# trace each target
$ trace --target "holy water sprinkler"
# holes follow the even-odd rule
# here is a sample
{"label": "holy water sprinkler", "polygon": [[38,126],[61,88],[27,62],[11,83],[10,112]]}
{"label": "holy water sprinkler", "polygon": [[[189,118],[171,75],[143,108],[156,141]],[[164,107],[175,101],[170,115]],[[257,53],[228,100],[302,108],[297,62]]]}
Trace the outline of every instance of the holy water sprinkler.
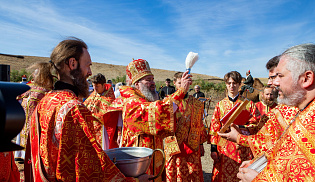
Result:
{"label": "holy water sprinkler", "polygon": [[198,53],[190,52],[189,52],[186,58],[185,65],[186,63],[186,70],[190,71],[188,73],[189,75],[192,67],[199,58]]}

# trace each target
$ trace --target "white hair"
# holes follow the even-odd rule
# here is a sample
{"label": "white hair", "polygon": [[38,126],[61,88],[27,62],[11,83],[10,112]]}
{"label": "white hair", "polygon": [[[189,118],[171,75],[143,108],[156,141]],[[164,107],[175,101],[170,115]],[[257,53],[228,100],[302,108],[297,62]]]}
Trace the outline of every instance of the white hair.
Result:
{"label": "white hair", "polygon": [[151,102],[153,102],[159,99],[159,95],[157,94],[156,90],[152,91],[145,85],[143,84],[139,84],[140,90],[141,92],[146,98],[147,99]]}
{"label": "white hair", "polygon": [[298,81],[300,75],[301,75],[307,71],[311,71],[315,73],[315,45],[313,44],[302,44],[300,45],[294,46],[285,51],[281,56],[281,57],[286,56],[291,57],[290,61],[288,61],[286,65],[286,69],[290,71],[292,75],[292,79],[296,82]]}
{"label": "white hair", "polygon": [[[283,93],[283,98],[279,97],[277,99],[278,103],[287,105],[292,106],[297,106],[297,105],[305,100],[305,97],[306,91],[299,87],[298,83],[296,81],[292,87],[292,89],[287,93]],[[281,90],[280,88],[277,89]]]}

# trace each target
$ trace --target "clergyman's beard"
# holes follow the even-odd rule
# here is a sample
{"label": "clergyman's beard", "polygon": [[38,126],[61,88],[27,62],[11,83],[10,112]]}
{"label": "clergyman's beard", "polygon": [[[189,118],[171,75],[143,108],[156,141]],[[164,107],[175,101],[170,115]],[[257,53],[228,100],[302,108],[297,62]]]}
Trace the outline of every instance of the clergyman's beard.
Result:
{"label": "clergyman's beard", "polygon": [[83,75],[82,71],[78,65],[78,68],[74,70],[71,71],[70,74],[72,77],[73,82],[74,86],[78,89],[79,95],[80,97],[87,98],[89,95],[89,85],[86,79],[88,79]]}
{"label": "clergyman's beard", "polygon": [[158,100],[159,98],[159,97],[156,91],[155,90],[153,91],[150,90],[147,86],[143,84],[139,84],[140,89],[142,94],[144,95],[146,99],[152,102]]}
{"label": "clergyman's beard", "polygon": [[274,101],[268,99],[264,99],[264,97],[262,100],[264,104],[268,105],[266,106],[271,106],[272,105]]}
{"label": "clergyman's beard", "polygon": [[282,91],[282,98],[281,99],[279,95],[277,99],[278,103],[287,105],[292,106],[297,106],[306,99],[304,97],[306,93],[307,92],[303,90],[296,84],[291,88],[295,88],[289,92],[291,93],[284,93],[280,88],[277,88],[281,91]]}

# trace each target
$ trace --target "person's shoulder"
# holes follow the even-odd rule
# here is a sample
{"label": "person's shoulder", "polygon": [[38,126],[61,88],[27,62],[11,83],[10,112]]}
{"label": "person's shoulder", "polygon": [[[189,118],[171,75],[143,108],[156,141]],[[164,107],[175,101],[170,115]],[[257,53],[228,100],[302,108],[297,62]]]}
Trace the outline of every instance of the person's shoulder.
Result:
{"label": "person's shoulder", "polygon": [[106,83],[105,86],[106,91],[107,90],[112,87],[113,90],[113,88],[112,84]]}
{"label": "person's shoulder", "polygon": [[78,98],[73,91],[66,89],[64,90],[53,90],[47,93],[46,96],[52,98],[52,99],[63,100],[77,100]]}
{"label": "person's shoulder", "polygon": [[121,86],[120,91],[122,97],[127,99],[128,98],[135,98],[144,97],[139,89],[133,88],[135,87],[125,86]]}
{"label": "person's shoulder", "polygon": [[62,109],[63,107],[63,109],[67,108],[71,110],[73,107],[74,106],[79,105],[83,105],[83,104],[79,99],[72,91],[64,90],[53,90],[49,92],[41,99],[39,105],[46,105],[50,107],[56,107]]}
{"label": "person's shoulder", "polygon": [[[79,117],[87,118],[85,117],[93,114],[90,111],[82,101],[83,100],[75,99],[71,99],[73,100],[69,100],[63,104],[60,111],[58,112],[66,113],[68,115],[73,115],[70,117],[81,118]],[[74,114],[76,113],[81,113],[79,114]]]}
{"label": "person's shoulder", "polygon": [[226,97],[221,100],[217,102],[216,107],[219,107],[226,104],[230,104],[228,103],[231,102],[228,98],[229,97]]}
{"label": "person's shoulder", "polygon": [[296,111],[295,112],[299,111],[298,107],[285,105],[283,104],[279,104],[273,109],[278,110],[282,112]]}
{"label": "person's shoulder", "polygon": [[84,101],[83,103],[86,104],[90,102],[93,102],[93,97],[94,99],[97,95],[94,90]]}

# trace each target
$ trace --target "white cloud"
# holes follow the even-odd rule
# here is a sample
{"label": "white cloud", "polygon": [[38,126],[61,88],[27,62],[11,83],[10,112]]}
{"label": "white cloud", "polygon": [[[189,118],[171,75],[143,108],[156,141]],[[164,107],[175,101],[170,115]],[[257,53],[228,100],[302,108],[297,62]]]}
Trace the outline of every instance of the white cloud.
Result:
{"label": "white cloud", "polygon": [[[81,17],[73,18],[66,17],[56,11],[52,5],[47,5],[43,2],[42,6],[36,5],[26,6],[21,3],[20,6],[14,6],[7,4],[2,4],[1,9],[7,12],[10,19],[17,21],[23,25],[2,22],[2,24],[7,24],[7,27],[2,25],[2,28],[7,28],[13,31],[9,33],[9,37],[18,35],[24,37],[28,37],[28,39],[44,37],[54,37],[61,40],[66,37],[72,35],[81,38],[88,43],[88,45],[94,49],[90,51],[95,53],[96,62],[105,60],[109,63],[113,63],[128,64],[131,60],[132,57],[137,58],[146,57],[150,60],[156,60],[155,66],[166,66],[159,60],[168,60],[171,62],[175,62],[174,58],[171,57],[164,54],[163,50],[152,43],[147,43],[142,40],[131,39],[122,35],[101,31],[89,28],[89,24],[85,20],[85,25],[79,24],[82,22],[75,19],[84,19]],[[23,40],[20,41],[23,45]],[[55,45],[49,45],[54,47]]]}
{"label": "white cloud", "polygon": [[142,58],[148,60],[152,68],[156,68],[180,71],[185,69],[184,60],[189,51],[199,52],[200,59],[193,68],[192,72],[218,76],[222,77],[227,71],[236,70],[242,73],[250,68],[254,74],[265,77],[266,73],[264,65],[273,56],[279,54],[288,47],[300,43],[311,42],[315,38],[313,21],[314,15],[311,0],[309,6],[305,6],[305,12],[309,16],[305,17],[302,11],[295,11],[292,17],[290,10],[300,6],[302,2],[275,0],[271,1],[245,0],[211,1],[142,1],[131,2],[119,1],[94,2],[80,1],[65,1],[34,0],[28,1],[14,0],[0,2],[0,34],[4,36],[0,40],[0,49],[2,53],[8,53],[41,56],[49,56],[52,49],[57,43],[68,36],[75,36],[81,38],[88,44],[93,61],[113,64],[126,65],[134,58]]}

